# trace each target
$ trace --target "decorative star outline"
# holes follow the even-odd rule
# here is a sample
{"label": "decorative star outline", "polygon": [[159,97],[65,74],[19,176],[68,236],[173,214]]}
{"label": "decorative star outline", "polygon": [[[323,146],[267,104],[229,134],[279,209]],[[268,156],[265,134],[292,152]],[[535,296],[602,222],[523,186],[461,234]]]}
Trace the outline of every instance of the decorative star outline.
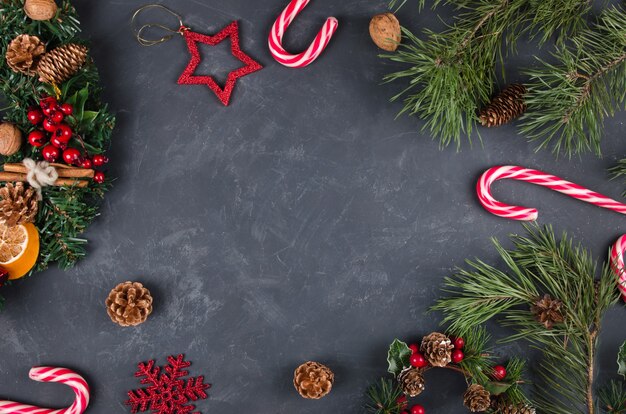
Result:
{"label": "decorative star outline", "polygon": [[[240,49],[238,22],[234,21],[227,26],[214,36],[205,35],[192,31],[186,27],[181,27],[180,31],[183,35],[186,41],[191,57],[190,62],[178,80],[178,84],[199,85],[207,85],[217,96],[225,106],[229,105],[230,98],[236,83],[237,79],[257,71],[264,67]],[[231,54],[246,65],[230,72],[223,88],[216,82],[212,76],[195,76],[194,73],[202,59],[198,47],[197,43],[202,43],[214,46],[220,43],[229,37],[231,41]]]}

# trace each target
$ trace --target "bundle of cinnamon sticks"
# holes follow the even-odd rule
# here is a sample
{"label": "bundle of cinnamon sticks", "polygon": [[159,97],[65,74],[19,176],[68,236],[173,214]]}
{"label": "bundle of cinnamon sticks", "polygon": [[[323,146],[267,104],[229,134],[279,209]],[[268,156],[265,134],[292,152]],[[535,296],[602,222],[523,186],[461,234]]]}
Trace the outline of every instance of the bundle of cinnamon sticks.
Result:
{"label": "bundle of cinnamon sticks", "polygon": [[[54,184],[56,186],[69,186],[86,187],[94,176],[94,170],[77,167],[73,167],[68,165],[56,163],[50,163],[50,165],[56,169],[59,177]],[[5,163],[3,167],[4,171],[0,173],[0,182],[27,182],[27,169],[23,163]]]}

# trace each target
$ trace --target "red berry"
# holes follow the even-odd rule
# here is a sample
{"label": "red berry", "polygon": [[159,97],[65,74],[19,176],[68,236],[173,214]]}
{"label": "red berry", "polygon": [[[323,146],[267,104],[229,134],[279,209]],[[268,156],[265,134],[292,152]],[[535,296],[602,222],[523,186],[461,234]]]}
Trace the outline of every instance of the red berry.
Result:
{"label": "red berry", "polygon": [[30,132],[28,136],[28,141],[32,146],[36,147],[40,147],[44,145],[46,141],[46,136],[44,132],[39,130],[35,130],[35,131]]}
{"label": "red berry", "polygon": [[81,163],[81,167],[87,169],[91,169],[92,167],[92,161],[88,158],[84,158]]}
{"label": "red berry", "polygon": [[49,118],[44,119],[44,120],[42,125],[44,130],[51,133],[55,132],[58,126],[59,125],[55,123]]}
{"label": "red berry", "polygon": [[94,178],[93,176],[94,181],[101,184],[102,183],[105,181],[105,176],[103,172],[99,171],[97,171],[96,173],[95,171]]}
{"label": "red berry", "polygon": [[497,381],[501,381],[505,379],[507,375],[507,372],[505,367],[501,365],[496,365],[498,366],[493,367],[492,377]]}
{"label": "red berry", "polygon": [[410,363],[413,367],[420,368],[427,367],[428,363],[422,353],[417,352],[417,353],[412,354],[409,359]]}
{"label": "red berry", "polygon": [[465,345],[465,342],[463,338],[461,337],[459,337],[454,339],[454,348],[457,349],[463,349]]}
{"label": "red berry", "polygon": [[61,111],[57,110],[55,110],[50,116],[50,118],[53,122],[58,123],[62,122],[64,120],[65,116]]}
{"label": "red berry", "polygon": [[419,348],[417,344],[410,344],[409,347],[414,355],[416,353],[419,352]]}
{"label": "red berry", "polygon": [[62,123],[57,125],[57,127],[54,132],[54,136],[58,137],[61,142],[68,142],[72,136],[73,132],[72,129],[66,124]]}
{"label": "red berry", "polygon": [[451,356],[452,360],[453,363],[457,364],[461,362],[464,358],[464,353],[459,349],[457,349],[453,351]]}
{"label": "red berry", "polygon": [[61,141],[58,137],[53,135],[51,139],[50,138],[50,143],[54,146],[61,149],[61,150],[65,150],[66,149],[68,145],[67,142]]}
{"label": "red berry", "polygon": [[45,160],[49,162],[56,162],[61,155],[61,153],[60,149],[50,144],[47,144],[42,150],[42,155]]}
{"label": "red berry", "polygon": [[97,154],[93,156],[93,164],[96,166],[101,166],[105,164],[109,161],[107,157],[101,154]]}
{"label": "red berry", "polygon": [[79,160],[81,155],[79,150],[74,148],[68,148],[63,151],[63,159],[65,163],[70,165],[74,164]]}
{"label": "red berry", "polygon": [[397,405],[402,409],[403,409],[407,408],[408,402],[407,403],[407,398],[405,395],[401,395],[403,396],[398,397],[396,401]]}
{"label": "red berry", "polygon": [[44,118],[43,114],[40,109],[36,108],[32,108],[32,109],[28,111],[27,116],[28,120],[32,125],[36,125],[40,124],[43,120]]}
{"label": "red berry", "polygon": [[60,110],[64,115],[68,116],[72,114],[73,112],[73,107],[72,105],[68,103],[65,103],[60,106]]}
{"label": "red berry", "polygon": [[52,114],[57,108],[58,106],[58,102],[55,98],[50,96],[50,97],[43,98],[40,102],[40,106],[44,114],[44,115],[48,116]]}
{"label": "red berry", "polygon": [[411,407],[410,414],[425,414],[425,408],[421,405],[418,404]]}

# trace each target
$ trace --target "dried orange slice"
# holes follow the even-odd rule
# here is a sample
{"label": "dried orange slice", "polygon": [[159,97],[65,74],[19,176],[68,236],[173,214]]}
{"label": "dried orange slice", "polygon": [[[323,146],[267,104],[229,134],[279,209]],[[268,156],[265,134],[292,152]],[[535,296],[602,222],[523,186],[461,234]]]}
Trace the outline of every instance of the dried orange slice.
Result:
{"label": "dried orange slice", "polygon": [[7,270],[9,274],[9,279],[18,279],[26,275],[35,264],[39,254],[39,234],[37,229],[34,224],[30,223],[8,227],[4,223],[0,223],[0,266]]}

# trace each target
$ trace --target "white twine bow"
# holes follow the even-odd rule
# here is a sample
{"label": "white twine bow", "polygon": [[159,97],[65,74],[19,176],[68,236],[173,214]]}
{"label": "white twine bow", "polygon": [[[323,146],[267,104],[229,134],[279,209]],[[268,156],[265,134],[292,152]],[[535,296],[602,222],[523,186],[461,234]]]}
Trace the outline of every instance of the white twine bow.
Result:
{"label": "white twine bow", "polygon": [[37,192],[38,200],[42,200],[42,187],[53,185],[58,178],[58,174],[55,168],[46,161],[41,161],[37,162],[29,158],[24,158],[23,163],[27,170],[27,181]]}

